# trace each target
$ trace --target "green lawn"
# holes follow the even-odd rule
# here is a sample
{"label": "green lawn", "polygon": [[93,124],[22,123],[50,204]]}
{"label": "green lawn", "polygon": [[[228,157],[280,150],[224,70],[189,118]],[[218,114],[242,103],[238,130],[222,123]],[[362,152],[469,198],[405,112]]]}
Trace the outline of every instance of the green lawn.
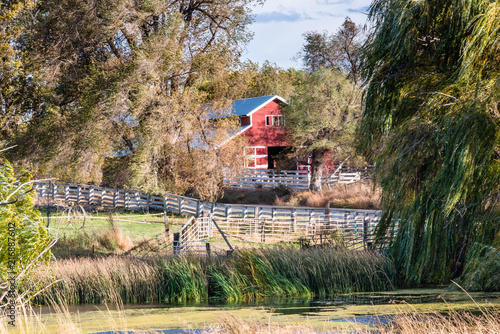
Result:
{"label": "green lawn", "polygon": [[[125,211],[105,212],[86,212],[84,221],[82,211],[68,215],[68,211],[51,211],[48,220],[46,208],[39,208],[45,223],[49,222],[49,234],[51,238],[59,238],[58,242],[52,250],[56,257],[63,257],[80,256],[94,254],[117,254],[122,253],[135,246],[148,240],[166,247],[165,232],[165,217],[163,213],[153,212],[149,213]],[[178,232],[182,226],[190,218],[169,213],[167,215],[170,232],[170,242],[174,232]]]}

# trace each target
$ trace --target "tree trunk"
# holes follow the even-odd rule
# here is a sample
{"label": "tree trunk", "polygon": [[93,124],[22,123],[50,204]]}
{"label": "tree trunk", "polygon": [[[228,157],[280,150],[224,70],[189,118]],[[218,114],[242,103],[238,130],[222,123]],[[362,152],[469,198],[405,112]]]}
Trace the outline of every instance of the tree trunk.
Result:
{"label": "tree trunk", "polygon": [[314,192],[320,192],[322,189],[322,183],[321,181],[323,172],[324,158],[327,151],[325,150],[316,149],[312,151],[311,172],[311,180],[310,184],[309,189]]}

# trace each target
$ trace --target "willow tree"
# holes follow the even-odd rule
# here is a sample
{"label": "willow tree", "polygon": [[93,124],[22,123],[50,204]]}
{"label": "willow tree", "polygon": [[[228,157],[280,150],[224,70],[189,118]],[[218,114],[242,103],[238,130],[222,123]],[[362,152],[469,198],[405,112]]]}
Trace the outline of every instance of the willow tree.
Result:
{"label": "willow tree", "polygon": [[377,164],[377,178],[383,189],[383,206],[385,211],[377,233],[380,238],[393,226],[399,222],[399,230],[391,246],[391,251],[407,283],[449,283],[451,279],[462,277],[469,289],[500,289],[499,225],[500,150],[500,4],[496,1],[431,0],[413,1],[375,0],[371,6],[369,17],[374,28],[365,48],[364,78],[370,81],[365,96],[365,107],[360,132],[363,143],[361,147]]}

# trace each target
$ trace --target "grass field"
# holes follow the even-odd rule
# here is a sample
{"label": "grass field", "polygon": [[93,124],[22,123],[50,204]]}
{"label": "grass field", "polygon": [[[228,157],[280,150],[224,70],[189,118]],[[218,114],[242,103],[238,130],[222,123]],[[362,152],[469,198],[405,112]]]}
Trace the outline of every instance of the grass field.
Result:
{"label": "grass field", "polygon": [[[47,218],[47,210],[43,206],[40,210],[45,222],[48,223],[50,238],[59,238],[52,251],[56,258],[65,258],[75,256],[83,256],[97,254],[105,255],[110,254],[120,254],[126,252],[139,245],[150,245],[156,243],[156,247],[161,246],[166,247],[165,218],[164,213],[151,212],[147,213],[126,211],[102,212],[93,212],[86,210],[84,215],[80,207],[68,214],[68,209],[50,210],[49,218]],[[170,244],[173,233],[178,232],[182,226],[189,218],[168,213],[167,217],[170,236]]]}

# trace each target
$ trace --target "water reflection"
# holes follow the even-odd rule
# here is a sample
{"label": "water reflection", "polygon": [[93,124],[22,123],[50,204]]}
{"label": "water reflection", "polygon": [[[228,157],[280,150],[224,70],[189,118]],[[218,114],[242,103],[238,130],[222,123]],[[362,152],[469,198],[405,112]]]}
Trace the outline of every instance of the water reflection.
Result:
{"label": "water reflection", "polygon": [[[341,311],[348,306],[359,305],[387,305],[395,303],[420,304],[433,303],[454,303],[471,302],[470,296],[460,291],[452,291],[445,289],[414,289],[410,290],[398,290],[390,292],[370,293],[358,293],[342,295],[329,299],[305,299],[301,298],[279,299],[268,298],[259,302],[249,302],[231,303],[218,300],[211,300],[206,303],[189,302],[164,304],[124,304],[119,307],[115,304],[85,305],[71,305],[66,308],[71,313],[77,313],[96,311],[104,312],[109,311],[114,311],[119,309],[144,311],[152,309],[195,308],[201,311],[220,310],[230,311],[245,308],[263,308],[276,314],[289,315],[302,315],[313,316],[323,312]],[[472,293],[468,294],[477,302],[482,302],[500,304],[500,292],[495,293]],[[40,314],[54,313],[54,308],[43,306],[39,308]]]}

